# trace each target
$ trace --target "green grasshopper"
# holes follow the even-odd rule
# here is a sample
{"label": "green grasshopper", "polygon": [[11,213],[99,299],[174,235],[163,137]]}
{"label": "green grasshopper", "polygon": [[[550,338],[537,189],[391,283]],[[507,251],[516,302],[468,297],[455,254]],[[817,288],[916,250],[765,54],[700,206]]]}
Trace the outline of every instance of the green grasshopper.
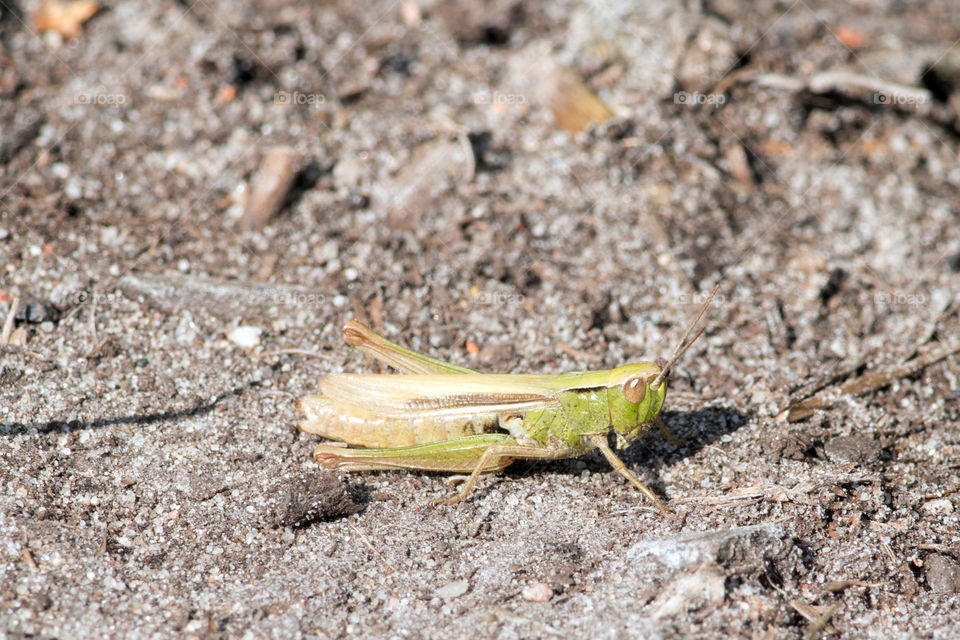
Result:
{"label": "green grasshopper", "polygon": [[704,331],[687,340],[716,294],[716,287],[666,363],[640,362],[602,371],[565,373],[558,375],[521,374],[515,375],[485,374],[424,355],[389,341],[354,319],[344,326],[345,342],[406,375],[330,374],[320,379],[320,394],[303,397],[298,406],[307,418],[299,425],[303,431],[347,444],[319,444],[313,455],[322,467],[351,471],[405,469],[471,474],[458,494],[441,503],[452,504],[465,499],[482,473],[499,471],[517,459],[562,459],[580,456],[596,447],[616,471],[647,496],[659,509],[666,510],[657,497],[622,462],[608,444],[608,431],[614,429],[618,450],[645,434],[655,422],[670,440],[659,414],[665,398],[668,371]]}

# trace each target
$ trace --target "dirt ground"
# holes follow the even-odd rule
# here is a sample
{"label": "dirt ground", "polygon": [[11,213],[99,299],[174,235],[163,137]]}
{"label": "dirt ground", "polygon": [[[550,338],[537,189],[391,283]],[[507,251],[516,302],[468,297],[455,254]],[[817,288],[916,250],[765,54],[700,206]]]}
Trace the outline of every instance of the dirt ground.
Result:
{"label": "dirt ground", "polygon": [[[958,344],[960,273],[960,89],[960,16],[954,3],[709,2],[293,2],[286,0],[140,3],[111,0],[88,20],[81,1],[56,14],[44,0],[1,0],[0,22],[0,321],[8,317],[0,367],[0,636],[14,638],[136,637],[821,638],[960,637],[960,355],[914,366]],[[658,513],[597,454],[569,461],[515,464],[503,474],[484,477],[466,503],[431,507],[454,489],[444,476],[405,472],[345,474],[320,470],[310,455],[319,438],[299,432],[296,403],[326,371],[378,372],[380,366],[342,344],[341,325],[355,315],[415,349],[474,368],[505,373],[598,369],[667,356],[714,284],[720,284],[703,336],[677,366],[664,418],[685,445],[672,446],[656,430],[624,452],[624,460],[673,510]],[[794,406],[817,392],[815,407]]]}

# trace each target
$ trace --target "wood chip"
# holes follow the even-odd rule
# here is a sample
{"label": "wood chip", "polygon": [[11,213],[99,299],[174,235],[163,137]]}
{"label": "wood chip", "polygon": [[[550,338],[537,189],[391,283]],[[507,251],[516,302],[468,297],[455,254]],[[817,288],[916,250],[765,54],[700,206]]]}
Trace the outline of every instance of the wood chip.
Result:
{"label": "wood chip", "polygon": [[239,224],[242,229],[251,230],[259,230],[266,226],[279,211],[284,203],[296,176],[296,166],[299,155],[292,148],[284,146],[270,148],[265,154],[261,168],[251,185],[251,191],[242,217]]}
{"label": "wood chip", "polygon": [[725,593],[725,577],[720,567],[713,562],[706,562],[692,572],[682,574],[665,585],[652,604],[653,617],[660,619],[670,618],[687,611],[691,611],[704,608],[709,609],[722,603]]}
{"label": "wood chip", "polygon": [[375,196],[376,206],[386,214],[388,224],[392,229],[415,231],[426,214],[442,194],[450,190],[465,174],[464,169],[468,161],[463,145],[445,136],[440,136],[418,147],[407,162],[392,179],[387,181]]}

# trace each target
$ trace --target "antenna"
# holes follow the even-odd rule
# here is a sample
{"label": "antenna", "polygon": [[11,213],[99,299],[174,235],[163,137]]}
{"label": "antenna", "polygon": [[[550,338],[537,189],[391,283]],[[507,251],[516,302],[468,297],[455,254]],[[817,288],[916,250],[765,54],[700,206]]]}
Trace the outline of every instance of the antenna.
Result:
{"label": "antenna", "polygon": [[702,327],[691,340],[687,341],[687,339],[702,317],[711,303],[720,286],[719,282],[714,288],[704,304],[696,318],[689,326],[674,350],[667,362],[662,368],[660,373],[649,385],[651,389],[657,389],[663,382],[666,378],[670,369],[679,359],[696,341],[704,332],[706,327]]}

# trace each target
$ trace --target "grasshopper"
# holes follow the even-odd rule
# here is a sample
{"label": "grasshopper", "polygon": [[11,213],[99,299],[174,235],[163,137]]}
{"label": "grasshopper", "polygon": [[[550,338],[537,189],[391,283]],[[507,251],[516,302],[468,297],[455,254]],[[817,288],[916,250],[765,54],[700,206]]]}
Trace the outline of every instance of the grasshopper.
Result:
{"label": "grasshopper", "polygon": [[471,474],[456,496],[435,502],[453,504],[467,497],[481,473],[499,471],[518,459],[562,459],[580,456],[596,447],[614,470],[647,496],[658,509],[666,510],[657,497],[625,465],[607,443],[609,430],[614,429],[618,450],[645,434],[654,423],[672,440],[659,415],[666,393],[666,380],[671,367],[704,331],[687,340],[716,294],[716,287],[666,362],[638,362],[608,370],[551,375],[529,374],[506,375],[482,373],[421,354],[385,339],[354,319],[344,326],[344,341],[405,375],[353,374],[328,374],[319,381],[320,394],[302,397],[298,407],[307,417],[300,425],[301,430],[347,444],[320,444],[313,455],[322,467],[352,471],[407,469]]}

